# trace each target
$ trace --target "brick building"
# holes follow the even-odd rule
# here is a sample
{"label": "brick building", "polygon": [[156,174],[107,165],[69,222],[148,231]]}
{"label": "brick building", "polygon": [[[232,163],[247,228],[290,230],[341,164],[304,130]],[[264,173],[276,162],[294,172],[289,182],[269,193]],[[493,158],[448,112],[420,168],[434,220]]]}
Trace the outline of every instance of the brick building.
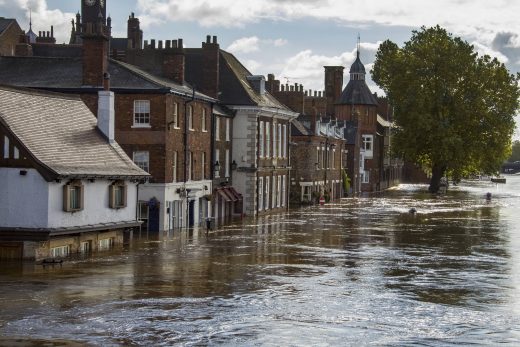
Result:
{"label": "brick building", "polygon": [[[320,197],[324,197],[327,201],[343,197],[342,172],[345,163],[345,142],[343,138],[345,123],[337,121],[329,116],[328,110],[333,106],[334,95],[326,96],[326,92],[316,91],[304,91],[303,86],[298,84],[292,85],[283,85],[270,73],[267,82],[267,89],[281,102],[299,114],[298,118],[292,121],[291,128],[291,144],[290,148],[291,154],[291,176],[290,191],[292,204],[311,203],[317,202]],[[326,75],[326,85],[332,76]]]}
{"label": "brick building", "polygon": [[11,56],[15,55],[15,49],[20,39],[20,36],[24,34],[22,30],[16,20],[2,17],[0,17],[0,56]]}
{"label": "brick building", "polygon": [[98,92],[106,82],[115,94],[115,138],[125,151],[139,166],[152,175],[149,182],[139,187],[140,217],[150,230],[167,230],[179,227],[202,225],[209,214],[209,200],[212,190],[211,144],[212,114],[214,99],[196,91],[184,81],[183,53],[172,49],[162,53],[170,58],[166,64],[161,65],[165,75],[158,76],[131,65],[108,59],[110,31],[107,21],[98,17],[99,12],[104,13],[100,2],[95,2],[92,8],[83,3],[82,22],[77,28],[81,37],[81,44],[34,46],[32,57],[0,57],[0,83],[68,93],[79,94],[92,112],[97,112]]}

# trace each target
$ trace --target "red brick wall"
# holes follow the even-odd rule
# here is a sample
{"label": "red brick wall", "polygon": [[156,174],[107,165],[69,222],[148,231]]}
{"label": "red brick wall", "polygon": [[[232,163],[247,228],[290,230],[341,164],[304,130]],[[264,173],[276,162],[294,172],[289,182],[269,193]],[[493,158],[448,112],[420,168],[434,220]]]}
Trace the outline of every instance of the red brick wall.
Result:
{"label": "red brick wall", "polygon": [[103,86],[103,74],[108,70],[108,40],[102,37],[85,37],[83,40],[83,85],[96,86]]}

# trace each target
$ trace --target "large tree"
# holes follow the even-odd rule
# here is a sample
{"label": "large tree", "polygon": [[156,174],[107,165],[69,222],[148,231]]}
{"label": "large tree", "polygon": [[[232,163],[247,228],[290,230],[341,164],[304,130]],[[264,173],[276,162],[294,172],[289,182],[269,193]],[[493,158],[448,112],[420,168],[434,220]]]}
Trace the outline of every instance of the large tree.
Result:
{"label": "large tree", "polygon": [[385,92],[394,108],[394,119],[396,126],[394,141],[395,148],[405,159],[430,168],[432,175],[429,191],[438,192],[441,178],[448,173],[457,178],[469,172],[496,173],[504,160],[508,158],[511,148],[511,140],[515,126],[514,116],[518,109],[520,93],[518,84],[520,75],[512,76],[501,62],[488,56],[479,56],[472,46],[458,37],[454,37],[440,26],[412,31],[412,38],[401,48],[389,40],[380,44],[372,73],[373,79]]}

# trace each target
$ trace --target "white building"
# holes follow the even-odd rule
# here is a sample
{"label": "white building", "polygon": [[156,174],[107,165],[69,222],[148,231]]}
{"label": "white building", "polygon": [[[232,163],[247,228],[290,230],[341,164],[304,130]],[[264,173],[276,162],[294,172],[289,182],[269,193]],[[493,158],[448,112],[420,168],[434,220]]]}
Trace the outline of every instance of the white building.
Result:
{"label": "white building", "polygon": [[124,231],[140,226],[136,218],[138,182],[150,176],[134,164],[114,140],[114,94],[106,91],[99,92],[98,120],[78,97],[66,96],[29,90],[0,87],[0,258],[19,259],[41,259],[67,256],[76,252],[86,253],[110,248],[123,243]]}

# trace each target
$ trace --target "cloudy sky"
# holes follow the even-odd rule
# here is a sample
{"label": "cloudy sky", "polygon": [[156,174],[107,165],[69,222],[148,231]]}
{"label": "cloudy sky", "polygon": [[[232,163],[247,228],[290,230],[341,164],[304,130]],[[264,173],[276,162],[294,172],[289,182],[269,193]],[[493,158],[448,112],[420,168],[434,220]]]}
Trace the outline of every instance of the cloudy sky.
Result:
{"label": "cloudy sky", "polygon": [[[186,47],[199,47],[207,35],[217,35],[221,47],[235,54],[253,74],[273,73],[284,82],[303,84],[306,89],[323,90],[323,65],[343,65],[348,68],[354,59],[358,33],[361,38],[361,59],[370,70],[378,44],[388,38],[400,45],[409,39],[412,30],[425,26],[441,25],[449,31],[473,44],[478,52],[496,57],[507,65],[511,72],[520,72],[520,0],[396,0],[390,1],[368,0],[190,0],[107,0],[108,11],[112,18],[114,36],[126,37],[126,20],[132,11],[141,19],[145,38],[158,40],[183,38]],[[16,18],[24,29],[28,28],[29,8],[33,11],[33,31],[48,30],[53,23],[58,42],[68,41],[72,17],[80,8],[80,0],[0,0],[0,15]],[[369,82],[371,89],[378,91],[377,87]]]}

